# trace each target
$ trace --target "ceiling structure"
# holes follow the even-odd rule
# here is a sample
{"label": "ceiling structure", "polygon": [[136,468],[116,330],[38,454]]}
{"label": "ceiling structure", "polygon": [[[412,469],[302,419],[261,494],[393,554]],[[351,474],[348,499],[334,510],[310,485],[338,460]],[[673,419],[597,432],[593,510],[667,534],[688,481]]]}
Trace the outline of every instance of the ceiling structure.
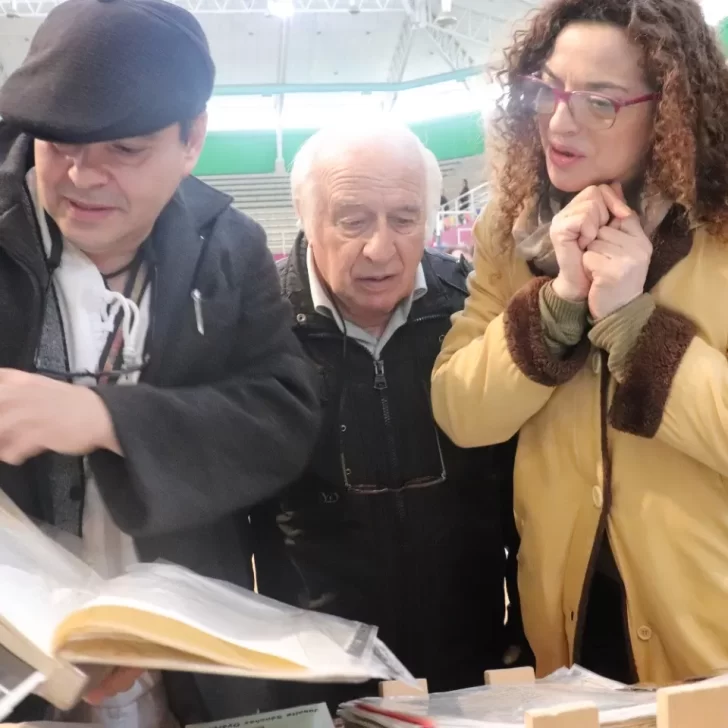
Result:
{"label": "ceiling structure", "polygon": [[[539,4],[539,0],[444,0],[445,6],[452,5],[451,11],[443,13],[443,0],[173,0],[196,13],[208,35],[218,71],[217,84],[240,92],[246,86],[396,83],[478,67],[490,59],[494,45],[508,35],[513,22]],[[59,0],[0,0],[0,61],[5,75],[11,72],[25,56],[31,38],[45,14],[57,4]],[[293,9],[292,17],[285,19],[269,12],[277,3],[289,4]]]}
{"label": "ceiling structure", "polygon": [[[217,83],[222,92],[243,93],[247,87],[392,84],[461,71],[458,81],[468,81],[464,72],[490,62],[507,41],[516,22],[520,21],[543,0],[172,0],[197,14],[209,37],[218,72]],[[31,38],[45,14],[62,0],[0,0],[0,81],[24,59]],[[707,15],[715,23],[725,0],[702,0]],[[282,9],[291,15],[286,19],[274,15]]]}
{"label": "ceiling structure", "polygon": [[[436,116],[444,110],[466,110],[468,97],[490,98],[483,68],[496,60],[515,29],[544,0],[172,0],[196,13],[207,34],[217,69],[216,95],[210,110],[214,129],[228,129],[247,119],[263,128],[294,124],[308,125],[307,113],[315,106],[319,117],[362,103],[395,110],[414,103]],[[19,65],[41,20],[60,0],[0,0],[0,81]],[[727,0],[702,0],[708,16]]]}

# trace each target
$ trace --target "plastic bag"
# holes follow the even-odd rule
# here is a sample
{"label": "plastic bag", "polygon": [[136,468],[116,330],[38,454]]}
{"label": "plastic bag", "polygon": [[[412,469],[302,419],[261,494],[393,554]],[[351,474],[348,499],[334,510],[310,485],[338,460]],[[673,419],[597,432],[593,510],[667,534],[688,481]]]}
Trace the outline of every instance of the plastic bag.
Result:
{"label": "plastic bag", "polygon": [[654,691],[634,690],[578,667],[561,669],[544,679],[534,683],[486,686],[423,697],[407,697],[382,699],[368,698],[343,705],[339,712],[347,726],[373,728],[405,728],[409,725],[429,728],[522,728],[527,710],[552,708],[567,704],[587,702],[595,704],[599,710],[601,725],[616,726],[635,719],[654,721],[656,714],[656,697]]}

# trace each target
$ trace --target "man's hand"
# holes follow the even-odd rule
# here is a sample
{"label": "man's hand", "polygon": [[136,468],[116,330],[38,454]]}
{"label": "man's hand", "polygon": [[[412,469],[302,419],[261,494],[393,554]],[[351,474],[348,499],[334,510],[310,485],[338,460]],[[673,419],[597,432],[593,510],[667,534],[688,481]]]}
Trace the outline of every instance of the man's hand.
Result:
{"label": "man's hand", "polygon": [[84,696],[84,701],[89,704],[95,706],[99,706],[106,699],[128,691],[143,674],[144,670],[129,668],[116,668],[102,680],[102,682],[95,687]]}
{"label": "man's hand", "polygon": [[121,448],[116,438],[110,416],[101,398],[92,390],[84,386],[59,382],[44,376],[10,369],[0,369],[0,461],[13,465],[20,465],[29,459],[45,451],[53,451],[61,454],[82,456],[99,449],[108,449],[121,454]]}
{"label": "man's hand", "polygon": [[613,218],[609,225],[601,227],[595,240],[588,245],[583,257],[584,270],[592,282],[588,297],[590,313],[595,320],[603,319],[629,303],[643,293],[647,274],[653,251],[652,244],[644,232],[637,214],[629,208],[624,199],[619,184],[608,187],[603,186],[603,198]]}

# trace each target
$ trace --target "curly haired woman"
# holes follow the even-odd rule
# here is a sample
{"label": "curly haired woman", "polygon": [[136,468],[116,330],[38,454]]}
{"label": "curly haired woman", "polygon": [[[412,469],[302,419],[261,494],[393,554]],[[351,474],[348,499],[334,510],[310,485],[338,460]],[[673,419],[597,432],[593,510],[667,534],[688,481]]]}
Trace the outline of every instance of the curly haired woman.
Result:
{"label": "curly haired woman", "polygon": [[526,629],[541,674],[575,662],[618,680],[663,683],[728,669],[728,69],[696,0],[555,0],[540,10],[506,55],[508,92],[496,123],[502,159],[496,198],[476,227],[477,249],[469,299],[446,339],[432,378],[436,420],[459,446],[480,446],[505,441],[520,431],[516,471],[515,509],[520,532],[519,583]]}

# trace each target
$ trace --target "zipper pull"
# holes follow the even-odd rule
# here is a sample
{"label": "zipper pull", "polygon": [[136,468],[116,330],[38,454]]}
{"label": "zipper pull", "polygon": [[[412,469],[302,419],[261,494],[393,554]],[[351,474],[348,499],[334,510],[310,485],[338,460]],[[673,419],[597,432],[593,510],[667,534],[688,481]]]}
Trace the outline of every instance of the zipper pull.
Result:
{"label": "zipper pull", "polygon": [[374,385],[374,389],[379,390],[383,390],[387,388],[387,383],[384,370],[384,364],[382,360],[375,360],[373,363],[375,372]]}
{"label": "zipper pull", "polygon": [[197,329],[200,335],[204,336],[204,323],[202,305],[202,297],[198,289],[194,289],[191,293],[194,309]]}

